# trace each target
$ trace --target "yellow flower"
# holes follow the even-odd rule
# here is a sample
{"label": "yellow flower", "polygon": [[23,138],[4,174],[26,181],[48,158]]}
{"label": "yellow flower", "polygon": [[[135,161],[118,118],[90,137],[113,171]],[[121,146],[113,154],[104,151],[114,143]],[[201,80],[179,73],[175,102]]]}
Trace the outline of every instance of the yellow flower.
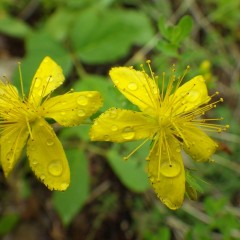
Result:
{"label": "yellow flower", "polygon": [[0,107],[1,163],[5,176],[8,176],[14,167],[21,154],[24,147],[27,143],[27,153],[31,169],[35,174],[49,189],[60,190],[64,190],[69,186],[70,180],[70,173],[68,163],[62,145],[58,139],[52,128],[45,119],[52,118],[61,125],[66,126],[73,126],[77,125],[97,111],[102,104],[102,101],[99,93],[95,91],[77,92],[72,91],[60,96],[51,97],[51,93],[64,82],[64,77],[61,68],[49,57],[45,57],[37,70],[33,79],[28,98],[24,96],[22,89],[22,98],[18,93],[15,87],[8,82],[0,81]]}
{"label": "yellow flower", "polygon": [[112,108],[103,113],[95,120],[90,132],[91,141],[101,141],[124,142],[142,139],[145,139],[143,143],[132,152],[127,158],[148,140],[152,140],[151,151],[147,158],[148,162],[148,175],[155,191],[161,201],[171,209],[176,209],[181,206],[184,198],[185,188],[185,173],[181,153],[182,148],[196,161],[207,161],[217,148],[217,144],[210,138],[206,134],[203,130],[216,131],[220,132],[229,126],[214,125],[211,121],[216,119],[200,119],[201,115],[216,106],[216,102],[223,102],[222,98],[214,103],[208,103],[213,96],[208,96],[208,92],[204,80],[202,76],[197,76],[180,87],[182,78],[175,80],[174,74],[166,84],[165,73],[158,87],[158,78],[155,76],[150,67],[150,61],[147,61],[151,74],[150,78],[144,70],[138,71],[130,67],[115,67],[110,70],[110,76],[115,85],[123,95],[140,109],[140,112],[129,110]]}

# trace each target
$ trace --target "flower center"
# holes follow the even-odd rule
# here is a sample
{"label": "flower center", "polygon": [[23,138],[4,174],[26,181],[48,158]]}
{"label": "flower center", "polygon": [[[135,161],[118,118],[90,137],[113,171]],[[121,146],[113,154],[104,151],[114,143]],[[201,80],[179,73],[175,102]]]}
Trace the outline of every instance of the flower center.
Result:
{"label": "flower center", "polygon": [[164,115],[160,115],[159,118],[159,127],[163,129],[166,128],[168,128],[171,124],[170,116],[166,114]]}

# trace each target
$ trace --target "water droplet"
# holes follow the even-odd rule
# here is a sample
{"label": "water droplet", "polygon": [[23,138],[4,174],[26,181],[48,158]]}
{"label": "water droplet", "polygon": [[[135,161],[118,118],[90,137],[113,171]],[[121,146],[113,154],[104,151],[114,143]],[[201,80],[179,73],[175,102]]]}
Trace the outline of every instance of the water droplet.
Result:
{"label": "water droplet", "polygon": [[41,174],[40,177],[41,180],[44,180],[46,176],[43,174]]}
{"label": "water droplet", "polygon": [[156,180],[155,179],[154,177],[150,177],[149,179],[152,183]]}
{"label": "water droplet", "polygon": [[11,150],[7,153],[6,157],[8,161],[12,160],[13,156],[13,151]]}
{"label": "water droplet", "polygon": [[81,117],[85,116],[86,115],[84,110],[83,109],[79,109],[77,113],[78,116]]}
{"label": "water droplet", "polygon": [[190,90],[188,96],[187,95],[187,100],[190,102],[195,102],[200,96],[200,92],[196,90]]}
{"label": "water droplet", "polygon": [[90,98],[93,97],[93,93],[90,92],[86,95]]}
{"label": "water droplet", "polygon": [[111,109],[111,110],[107,112],[109,118],[113,119],[117,117],[117,110],[115,109]]}
{"label": "water droplet", "polygon": [[81,97],[80,95],[77,101],[78,104],[84,106],[86,106],[88,103],[88,98],[82,95]]}
{"label": "water droplet", "polygon": [[46,146],[50,146],[54,145],[54,141],[51,139],[47,139],[46,144],[48,145]]}
{"label": "water droplet", "polygon": [[63,111],[62,110],[61,115],[65,116],[63,115],[66,115],[66,113],[67,112]]}
{"label": "water droplet", "polygon": [[49,76],[47,82],[48,80],[48,84],[49,83],[53,81],[53,77],[51,76]]}
{"label": "water droplet", "polygon": [[48,166],[48,170],[51,175],[56,176],[60,176],[62,174],[63,168],[61,161],[57,160],[53,160],[53,162],[52,160]]}
{"label": "water droplet", "polygon": [[109,135],[105,135],[104,138],[105,141],[109,141],[110,140]]}
{"label": "water droplet", "polygon": [[157,88],[154,88],[153,90],[153,94],[157,95],[159,93]]}
{"label": "water droplet", "polygon": [[134,138],[135,134],[135,133],[132,127],[125,127],[122,132],[122,137],[126,140],[130,140]]}
{"label": "water droplet", "polygon": [[113,131],[117,131],[118,130],[118,126],[114,125],[112,125],[111,130]]}
{"label": "water droplet", "polygon": [[33,165],[37,165],[38,163],[39,162],[35,159],[33,159],[32,162]]}
{"label": "water droplet", "polygon": [[130,82],[128,85],[128,89],[134,91],[138,89],[138,85],[134,82]]}
{"label": "water droplet", "polygon": [[180,153],[179,152],[182,150],[180,148],[176,148],[176,152]]}
{"label": "water droplet", "polygon": [[208,153],[212,153],[213,149],[212,148],[208,148],[207,151]]}
{"label": "water droplet", "polygon": [[170,162],[165,162],[161,164],[160,170],[161,174],[165,176],[166,177],[174,177],[178,176],[181,170],[181,168],[180,164],[176,162],[172,162],[171,166],[169,163]]}
{"label": "water droplet", "polygon": [[40,78],[36,78],[34,83],[34,87],[38,88],[41,84],[41,79]]}

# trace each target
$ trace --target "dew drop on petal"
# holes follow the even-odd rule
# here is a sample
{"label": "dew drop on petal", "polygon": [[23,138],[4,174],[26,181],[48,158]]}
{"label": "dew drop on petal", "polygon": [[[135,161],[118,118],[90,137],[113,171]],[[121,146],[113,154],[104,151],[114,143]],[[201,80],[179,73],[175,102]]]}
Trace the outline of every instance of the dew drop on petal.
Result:
{"label": "dew drop on petal", "polygon": [[172,162],[171,166],[169,163],[170,162],[163,162],[165,163],[161,164],[160,171],[163,176],[168,177],[174,177],[178,176],[181,170],[181,168],[180,164],[176,162]]}
{"label": "dew drop on petal", "polygon": [[54,141],[51,139],[47,139],[46,144],[47,146],[51,146],[54,145]]}
{"label": "dew drop on petal", "polygon": [[43,97],[43,91],[41,90],[40,91],[39,90],[37,94],[39,97]]}
{"label": "dew drop on petal", "polygon": [[200,92],[196,90],[191,90],[191,92],[190,90],[187,98],[189,102],[193,102],[197,100],[200,96]]}
{"label": "dew drop on petal", "polygon": [[33,159],[32,162],[33,165],[37,165],[38,163],[39,162],[35,159]]}
{"label": "dew drop on petal", "polygon": [[77,113],[78,116],[81,117],[85,116],[86,114],[84,110],[83,109],[79,109]]}
{"label": "dew drop on petal", "polygon": [[117,131],[118,130],[118,126],[114,125],[112,125],[111,130],[113,131]]}
{"label": "dew drop on petal", "polygon": [[40,177],[41,180],[44,180],[46,176],[43,174],[41,174]]}
{"label": "dew drop on petal", "polygon": [[93,93],[90,92],[86,95],[90,98],[93,97]]}
{"label": "dew drop on petal", "polygon": [[122,132],[122,137],[126,140],[130,140],[134,138],[135,136],[135,132],[132,127],[125,127]]}
{"label": "dew drop on petal", "polygon": [[13,156],[13,151],[9,151],[6,156],[6,157],[8,161],[12,160]]}
{"label": "dew drop on petal", "polygon": [[179,152],[177,153],[181,152],[181,148],[179,146],[177,149],[176,147],[176,152]]}
{"label": "dew drop on petal", "polygon": [[112,111],[106,112],[108,113],[108,117],[112,119],[116,118],[117,116],[117,110],[115,109],[110,110]]}
{"label": "dew drop on petal", "polygon": [[41,84],[41,79],[40,78],[36,78],[34,83],[34,87],[38,88]]}
{"label": "dew drop on petal", "polygon": [[153,92],[155,95],[158,95],[158,90],[156,89],[154,89]]}
{"label": "dew drop on petal", "polygon": [[109,135],[105,135],[104,138],[105,141],[110,141]]}
{"label": "dew drop on petal", "polygon": [[86,106],[88,103],[88,98],[82,95],[83,96],[79,96],[77,100],[77,102],[79,105]]}
{"label": "dew drop on petal", "polygon": [[130,82],[128,85],[128,89],[132,91],[136,91],[138,89],[138,85],[134,82]]}
{"label": "dew drop on petal", "polygon": [[47,83],[53,82],[53,77],[51,76],[49,76],[47,81],[49,82]]}
{"label": "dew drop on petal", "polygon": [[63,167],[61,163],[61,161],[57,160],[53,160],[53,162],[52,160],[48,166],[48,170],[51,175],[55,176],[59,176],[61,175],[63,171]]}
{"label": "dew drop on petal", "polygon": [[150,177],[149,179],[152,184],[155,180],[155,178],[154,177]]}

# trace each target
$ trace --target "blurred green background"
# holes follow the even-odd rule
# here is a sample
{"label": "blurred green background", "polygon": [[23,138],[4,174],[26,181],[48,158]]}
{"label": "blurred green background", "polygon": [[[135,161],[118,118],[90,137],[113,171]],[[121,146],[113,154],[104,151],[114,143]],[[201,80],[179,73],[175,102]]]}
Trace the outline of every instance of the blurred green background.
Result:
{"label": "blurred green background", "polygon": [[185,165],[190,168],[199,191],[197,202],[186,198],[182,209],[173,212],[169,210],[157,199],[148,182],[145,163],[145,159],[149,151],[149,146],[145,145],[125,163],[122,157],[129,154],[138,143],[117,144],[89,142],[88,132],[90,125],[82,125],[77,127],[60,129],[58,133],[66,151],[71,171],[71,184],[67,192],[51,192],[35,178],[29,168],[26,156],[24,156],[9,178],[5,179],[0,169],[0,239],[7,240],[130,240],[196,240],[231,240],[240,239],[240,127],[240,82],[240,0],[205,0],[201,1],[187,0],[64,0],[0,0],[0,76],[6,76],[19,86],[19,76],[16,66],[20,60],[25,91],[28,91],[33,75],[44,56],[49,55],[62,67],[66,78],[64,86],[56,91],[61,93],[73,88],[78,91],[91,90],[99,90],[104,98],[104,105],[93,118],[110,107],[132,108],[131,104],[114,88],[108,76],[109,69],[114,66],[132,65],[138,67],[148,59],[152,59],[152,67],[156,73],[170,73],[172,64],[176,64],[177,73],[180,77],[188,64],[192,67],[185,80],[189,79],[197,74],[201,74],[206,78],[210,93],[219,91],[224,100],[209,116],[224,117],[223,124],[231,124],[228,132],[212,135],[220,145],[218,152],[213,156],[214,163],[195,163],[184,154]]}

